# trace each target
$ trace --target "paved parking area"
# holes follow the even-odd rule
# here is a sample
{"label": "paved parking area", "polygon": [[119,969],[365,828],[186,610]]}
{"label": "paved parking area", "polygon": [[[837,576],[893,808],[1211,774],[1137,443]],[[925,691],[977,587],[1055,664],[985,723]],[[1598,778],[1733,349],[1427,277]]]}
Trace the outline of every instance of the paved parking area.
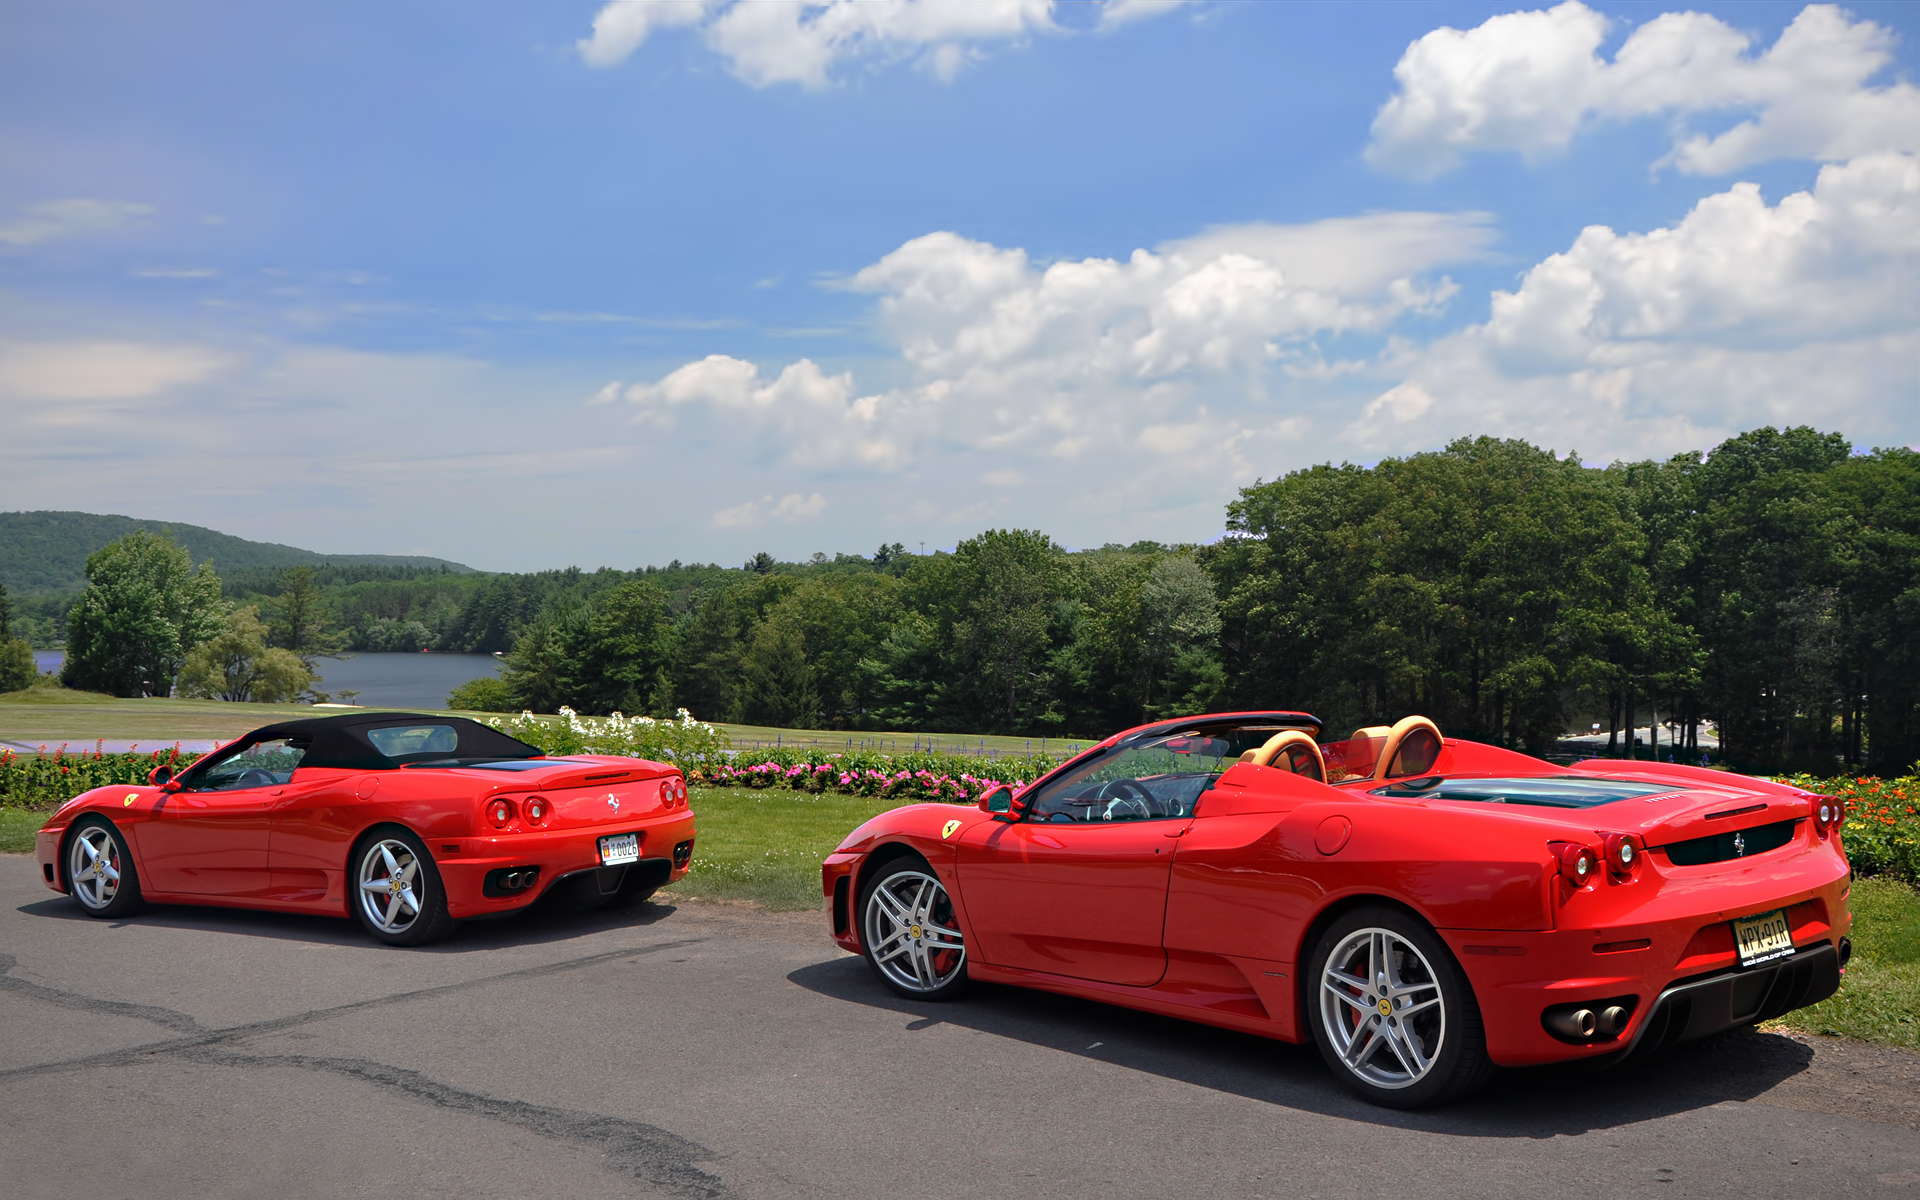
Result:
{"label": "paved parking area", "polygon": [[173,906],[113,924],[89,919],[38,883],[30,859],[0,855],[0,1192],[12,1196],[529,1196],[887,1197],[1464,1196],[1920,1196],[1920,1058],[1889,1050],[1746,1033],[1698,1044],[1645,1069],[1599,1074],[1544,1070],[1505,1079],[1488,1095],[1441,1113],[1391,1114],[1350,1100],[1308,1050],[1077,1001],[993,987],[949,1006],[900,1003],[825,938],[819,918],[684,903],[465,926],[451,943],[420,952],[377,947],[346,922]]}

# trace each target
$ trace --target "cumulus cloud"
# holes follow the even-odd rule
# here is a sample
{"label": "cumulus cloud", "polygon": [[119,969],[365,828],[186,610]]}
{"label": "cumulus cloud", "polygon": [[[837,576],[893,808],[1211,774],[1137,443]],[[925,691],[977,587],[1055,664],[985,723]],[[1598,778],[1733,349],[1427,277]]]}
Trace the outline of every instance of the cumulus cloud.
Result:
{"label": "cumulus cloud", "polygon": [[[945,81],[994,46],[1016,44],[1033,35],[1065,32],[1054,20],[1055,0],[664,0],[657,3],[612,0],[595,17],[591,35],[576,44],[584,63],[597,68],[613,67],[629,58],[656,29],[697,26],[706,44],[725,59],[732,74],[756,89],[786,83],[813,89],[829,85],[836,66],[859,59],[886,61],[910,59]],[[1120,0],[1103,8],[1100,27],[1111,28],[1168,12],[1178,5],[1164,0]]]}
{"label": "cumulus cloud", "polygon": [[[1509,151],[1534,159],[1561,151],[1584,129],[1599,121],[1662,117],[1674,122],[1674,148],[1661,162],[1695,174],[1724,174],[1757,162],[1787,157],[1839,161],[1874,152],[1920,150],[1920,90],[1904,81],[1872,85],[1892,59],[1893,33],[1831,5],[1809,5],[1764,52],[1755,53],[1752,38],[1710,15],[1689,12],[1664,14],[1632,31],[1610,63],[1599,54],[1611,22],[1577,0],[1550,9],[1498,15],[1467,31],[1441,27],[1413,42],[1394,69],[1398,90],[1376,116],[1368,159],[1386,168],[1423,178],[1445,172],[1467,152]],[[1745,113],[1747,118],[1717,134],[1694,131],[1686,123],[1689,116]]]}
{"label": "cumulus cloud", "polygon": [[818,492],[807,494],[795,492],[776,499],[771,495],[715,512],[710,523],[717,528],[747,528],[759,526],[769,519],[783,523],[792,524],[819,516],[827,507],[827,500]]}
{"label": "cumulus cloud", "polygon": [[[1436,311],[1454,290],[1433,268],[1483,256],[1492,231],[1485,216],[1387,213],[1305,226],[1230,226],[1119,259],[1093,258],[1037,264],[1024,252],[938,231],[912,240],[837,285],[875,296],[874,327],[893,347],[908,378],[895,386],[862,394],[850,373],[830,374],[804,358],[769,379],[756,364],[720,354],[690,362],[653,382],[611,385],[595,398],[621,397],[654,425],[700,419],[793,465],[846,471],[901,472],[956,452],[1068,462],[1090,458],[1103,447],[1129,457],[1144,453],[1175,471],[1181,455],[1206,444],[1233,455],[1299,432],[1291,413],[1259,411],[1272,369],[1320,370],[1318,337],[1381,332],[1406,313]],[[1100,487],[1147,491],[1157,484],[1152,472],[1101,475]]]}
{"label": "cumulus cloud", "polygon": [[1864,437],[1900,435],[1898,413],[1912,413],[1915,363],[1920,361],[1920,306],[1912,283],[1920,268],[1920,161],[1908,154],[1880,154],[1822,168],[1813,188],[1768,204],[1756,185],[1743,183],[1704,199],[1674,226],[1637,234],[1590,226],[1566,249],[1529,269],[1514,292],[1494,292],[1489,319],[1391,363],[1407,380],[1379,398],[1347,435],[1374,449],[1405,448],[1453,432],[1504,432],[1564,446],[1574,436],[1590,445],[1673,450],[1767,421],[1817,421]]}
{"label": "cumulus cloud", "polygon": [[152,206],[139,203],[83,198],[50,201],[32,206],[12,220],[0,224],[0,246],[26,247],[65,238],[117,231],[138,224],[156,211]]}

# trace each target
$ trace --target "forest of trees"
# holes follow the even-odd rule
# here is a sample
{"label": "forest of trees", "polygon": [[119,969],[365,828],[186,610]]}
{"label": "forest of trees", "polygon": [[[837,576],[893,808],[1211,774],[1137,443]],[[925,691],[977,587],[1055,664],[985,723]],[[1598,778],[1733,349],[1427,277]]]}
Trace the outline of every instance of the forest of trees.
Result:
{"label": "forest of trees", "polygon": [[1684,752],[1705,723],[1718,728],[1725,757],[1754,769],[1905,768],[1920,756],[1920,454],[1901,448],[1854,455],[1845,437],[1798,428],[1752,430],[1707,453],[1592,469],[1521,442],[1480,438],[1372,466],[1318,466],[1245,488],[1228,510],[1228,536],[1211,545],[1137,544],[1067,552],[1041,531],[990,530],[937,554],[910,555],[899,545],[784,564],[763,553],[745,564],[477,576],[398,567],[333,565],[227,578],[227,602],[258,605],[272,644],[308,656],[349,648],[506,652],[509,671],[490,697],[499,707],[663,714],[684,706],[701,718],[784,726],[1090,736],[1164,715],[1220,708],[1296,708],[1318,713],[1334,733],[1419,711],[1460,735],[1534,749],[1591,720],[1612,731],[1672,722]]}

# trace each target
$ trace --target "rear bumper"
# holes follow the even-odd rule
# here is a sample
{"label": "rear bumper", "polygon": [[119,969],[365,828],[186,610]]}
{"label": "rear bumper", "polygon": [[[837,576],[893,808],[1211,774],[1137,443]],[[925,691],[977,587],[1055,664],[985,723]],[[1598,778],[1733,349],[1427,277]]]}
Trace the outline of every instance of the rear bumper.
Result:
{"label": "rear bumper", "polygon": [[1825,942],[1797,951],[1794,955],[1742,971],[1730,971],[1676,983],[1661,992],[1644,1020],[1640,1021],[1621,1059],[1640,1053],[1649,1053],[1721,1031],[1770,1019],[1828,998],[1839,989],[1840,957],[1833,945]]}
{"label": "rear bumper", "polygon": [[[1701,892],[1655,906],[1659,917],[1603,926],[1528,932],[1439,931],[1472,982],[1485,1027],[1489,1056],[1503,1067],[1613,1057],[1650,1039],[1655,1047],[1774,1017],[1831,996],[1839,981],[1838,943],[1851,929],[1846,875],[1804,890],[1726,908],[1697,906],[1701,900],[1727,900]],[[1785,909],[1796,953],[1789,957],[1741,969],[1734,948],[1730,920],[1775,908]],[[1597,1012],[1615,1003],[1631,1010],[1624,1029],[1581,1043],[1550,1034],[1543,1019],[1548,1009],[1588,1007]]]}
{"label": "rear bumper", "polygon": [[[594,884],[608,893],[658,887],[685,877],[695,830],[694,814],[686,810],[672,816],[634,823],[549,832],[514,833],[429,843],[447,893],[450,914],[457,919],[473,919],[502,914],[526,907],[541,895],[566,882],[579,883],[584,873],[594,873]],[[624,833],[639,833],[641,861],[620,868],[602,869],[598,849],[599,837]],[[487,895],[486,876],[499,869],[538,867],[538,884],[522,891],[499,895]]]}

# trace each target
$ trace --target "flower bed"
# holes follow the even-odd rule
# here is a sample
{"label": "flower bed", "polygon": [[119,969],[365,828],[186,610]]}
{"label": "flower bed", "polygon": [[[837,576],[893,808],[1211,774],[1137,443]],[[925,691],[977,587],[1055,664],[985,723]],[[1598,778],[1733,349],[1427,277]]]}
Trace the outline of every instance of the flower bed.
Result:
{"label": "flower bed", "polygon": [[1022,757],[994,757],[938,752],[831,751],[817,747],[789,747],[735,752],[723,730],[693,719],[684,708],[677,719],[658,720],[642,717],[584,717],[564,707],[556,721],[528,714],[489,722],[500,730],[554,754],[599,753],[630,755],[678,765],[692,785],[772,789],[896,798],[903,803],[923,800],[968,803],[993,786],[1027,784],[1065,760],[1063,756],[1040,754]]}
{"label": "flower bed", "polygon": [[146,752],[105,753],[98,742],[92,749],[75,752],[65,743],[29,755],[0,749],[0,806],[19,808],[52,808],[85,791],[108,785],[144,785],[155,766],[170,765],[177,771],[199,759],[200,755],[182,752],[178,745]]}
{"label": "flower bed", "polygon": [[1796,775],[1783,780],[1793,786],[1841,799],[1846,807],[1842,842],[1856,876],[1889,875],[1920,884],[1920,775],[1891,779],[1842,777],[1824,780],[1810,775]]}

